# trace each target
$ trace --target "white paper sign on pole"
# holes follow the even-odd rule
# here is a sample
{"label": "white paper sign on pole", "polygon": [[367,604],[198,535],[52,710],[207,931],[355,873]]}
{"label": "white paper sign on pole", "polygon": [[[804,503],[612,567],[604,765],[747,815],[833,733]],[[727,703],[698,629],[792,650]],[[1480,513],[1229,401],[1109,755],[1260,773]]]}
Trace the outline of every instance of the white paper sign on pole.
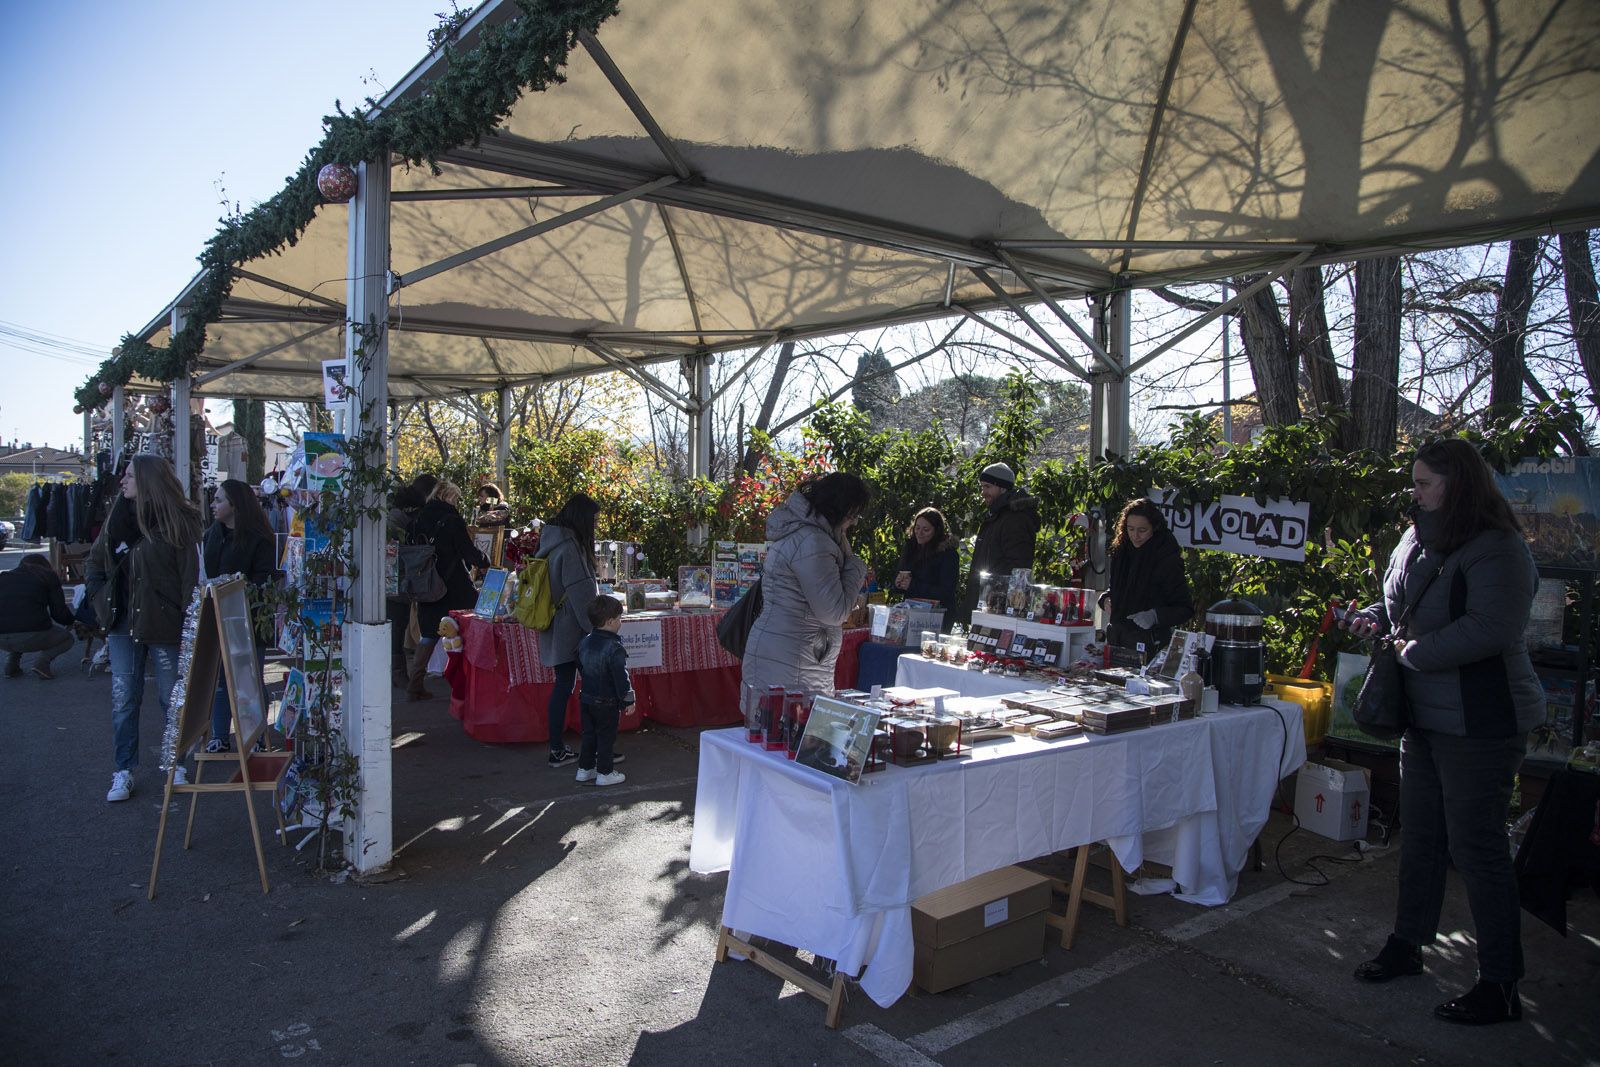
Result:
{"label": "white paper sign on pole", "polygon": [[1204,503],[1175,504],[1176,491],[1151,490],[1148,496],[1161,510],[1180,546],[1225,551],[1245,555],[1303,562],[1309,526],[1309,503],[1275,499],[1259,506],[1253,498],[1229,495]]}
{"label": "white paper sign on pole", "polygon": [[663,667],[663,636],[661,620],[625,621],[621,625],[619,635],[628,655],[628,668]]}
{"label": "white paper sign on pole", "polygon": [[325,406],[332,408],[346,403],[350,392],[347,385],[348,360],[342,358],[322,361],[322,368]]}

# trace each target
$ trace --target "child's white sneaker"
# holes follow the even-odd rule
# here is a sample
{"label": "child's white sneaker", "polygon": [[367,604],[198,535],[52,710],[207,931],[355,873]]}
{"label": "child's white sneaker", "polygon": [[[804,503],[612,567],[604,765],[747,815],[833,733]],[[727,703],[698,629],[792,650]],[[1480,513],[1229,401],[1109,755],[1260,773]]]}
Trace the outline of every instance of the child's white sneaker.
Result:
{"label": "child's white sneaker", "polygon": [[581,783],[592,783],[596,780],[597,773],[594,768],[587,769],[579,768],[576,773],[576,782]]}
{"label": "child's white sneaker", "polygon": [[626,776],[620,772],[614,771],[607,774],[598,774],[593,782],[598,786],[608,786],[620,784],[626,780]]}

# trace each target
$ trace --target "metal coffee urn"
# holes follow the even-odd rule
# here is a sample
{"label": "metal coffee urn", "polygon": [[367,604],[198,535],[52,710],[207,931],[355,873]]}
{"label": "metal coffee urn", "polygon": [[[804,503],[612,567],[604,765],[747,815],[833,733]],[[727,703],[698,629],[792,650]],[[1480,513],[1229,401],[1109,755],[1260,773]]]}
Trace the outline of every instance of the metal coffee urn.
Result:
{"label": "metal coffee urn", "polygon": [[1215,638],[1212,654],[1212,670],[1220,701],[1225,704],[1254,705],[1259,703],[1263,690],[1265,670],[1265,652],[1262,637],[1263,614],[1255,605],[1243,599],[1229,598],[1210,605],[1205,614],[1205,632]]}

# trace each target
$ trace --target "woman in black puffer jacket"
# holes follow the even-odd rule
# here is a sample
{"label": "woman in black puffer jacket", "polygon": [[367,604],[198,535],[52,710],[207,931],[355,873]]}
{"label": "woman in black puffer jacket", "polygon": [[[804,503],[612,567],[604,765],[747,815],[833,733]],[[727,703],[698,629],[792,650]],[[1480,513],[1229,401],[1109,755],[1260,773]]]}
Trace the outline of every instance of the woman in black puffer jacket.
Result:
{"label": "woman in black puffer jacket", "polygon": [[[203,542],[203,556],[206,578],[213,579],[240,573],[256,591],[265,588],[277,578],[276,539],[267,516],[250,486],[239,479],[222,480],[212,503],[213,522],[207,530]],[[211,736],[206,746],[206,752],[228,751],[231,747],[230,730],[232,711],[225,680],[220,673],[213,702]],[[268,637],[258,630],[255,635],[258,670],[264,662],[264,650]]]}
{"label": "woman in black puffer jacket", "polygon": [[434,546],[436,568],[446,587],[446,594],[435,602],[417,604],[420,639],[414,655],[407,694],[413,700],[427,699],[429,695],[423,684],[428,661],[439,638],[438,625],[448,612],[474,607],[477,595],[467,568],[471,566],[487,568],[491,563],[472,540],[458,506],[461,495],[460,488],[450,481],[440,481],[413,523],[407,539],[409,544],[430,544]]}
{"label": "woman in black puffer jacket", "polygon": [[1109,589],[1099,600],[1107,614],[1106,633],[1109,643],[1134,650],[1142,643],[1147,661],[1165,646],[1174,628],[1192,619],[1195,611],[1185,572],[1181,549],[1157,506],[1143,498],[1130,502],[1121,513],[1109,555]]}

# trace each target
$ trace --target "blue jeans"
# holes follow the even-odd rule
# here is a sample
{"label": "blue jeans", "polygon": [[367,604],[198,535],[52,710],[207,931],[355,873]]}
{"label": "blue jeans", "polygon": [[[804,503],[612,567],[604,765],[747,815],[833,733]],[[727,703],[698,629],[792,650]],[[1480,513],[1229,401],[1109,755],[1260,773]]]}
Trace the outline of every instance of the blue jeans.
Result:
{"label": "blue jeans", "polygon": [[1514,777],[1525,753],[1526,734],[1505,738],[1468,738],[1412,728],[1405,733],[1401,751],[1401,854],[1395,935],[1423,948],[1432,945],[1437,934],[1446,885],[1446,875],[1452,861],[1465,886],[1476,935],[1479,977],[1484,981],[1511,982],[1524,977],[1518,890],[1505,828]]}
{"label": "blue jeans", "polygon": [[108,634],[107,639],[112,675],[112,703],[114,754],[116,770],[131,770],[138,765],[139,731],[139,713],[144,693],[147,658],[153,666],[164,727],[172,689],[177,680],[178,645],[153,645],[136,641],[126,632]]}
{"label": "blue jeans", "polygon": [[[217,686],[213,701],[211,719],[211,735],[212,739],[229,740],[232,723],[232,709],[227,690],[225,670],[219,667]],[[265,651],[258,643],[256,647],[257,677],[261,680],[261,692],[265,695],[264,674],[264,665]]]}

